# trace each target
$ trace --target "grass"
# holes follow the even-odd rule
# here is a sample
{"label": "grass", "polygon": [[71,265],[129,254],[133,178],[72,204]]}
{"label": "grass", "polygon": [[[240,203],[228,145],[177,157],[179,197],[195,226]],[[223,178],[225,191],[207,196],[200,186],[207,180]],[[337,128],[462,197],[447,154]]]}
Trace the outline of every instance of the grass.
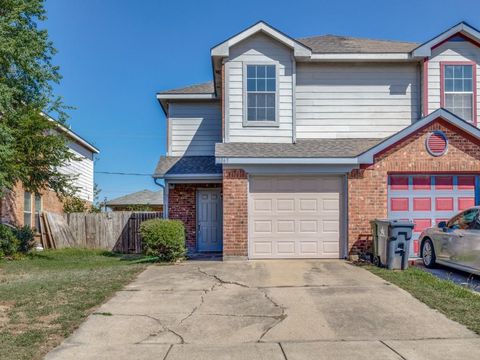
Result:
{"label": "grass", "polygon": [[40,359],[47,352],[58,344],[75,329],[94,308],[109,298],[112,294],[134,278],[146,266],[136,257],[126,258],[104,251],[80,249],[65,249],[37,252],[23,259],[12,261],[0,261],[0,357],[5,360],[14,359]]}
{"label": "grass", "polygon": [[423,302],[430,307],[439,311],[449,318],[462,324],[479,335],[480,333],[480,295],[477,294],[449,280],[440,279],[429,273],[415,267],[411,267],[404,271],[393,271],[369,265],[364,266],[373,273],[407,291],[416,298]]}

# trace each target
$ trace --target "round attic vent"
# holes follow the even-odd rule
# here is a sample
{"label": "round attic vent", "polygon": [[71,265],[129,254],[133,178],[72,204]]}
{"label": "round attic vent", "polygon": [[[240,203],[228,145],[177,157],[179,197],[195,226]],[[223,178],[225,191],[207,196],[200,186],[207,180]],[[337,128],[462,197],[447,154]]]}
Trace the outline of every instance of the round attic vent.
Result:
{"label": "round attic vent", "polygon": [[434,131],[429,133],[426,140],[426,147],[428,152],[433,156],[439,156],[443,155],[447,151],[448,145],[448,140],[446,135],[441,131]]}

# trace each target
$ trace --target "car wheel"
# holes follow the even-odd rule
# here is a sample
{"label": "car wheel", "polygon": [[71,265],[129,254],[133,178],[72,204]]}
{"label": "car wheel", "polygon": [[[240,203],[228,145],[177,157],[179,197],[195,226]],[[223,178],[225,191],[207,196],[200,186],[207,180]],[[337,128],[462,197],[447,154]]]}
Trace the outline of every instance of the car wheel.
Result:
{"label": "car wheel", "polygon": [[431,268],[435,266],[436,258],[434,248],[431,239],[426,239],[422,244],[422,257],[423,263],[427,268]]}

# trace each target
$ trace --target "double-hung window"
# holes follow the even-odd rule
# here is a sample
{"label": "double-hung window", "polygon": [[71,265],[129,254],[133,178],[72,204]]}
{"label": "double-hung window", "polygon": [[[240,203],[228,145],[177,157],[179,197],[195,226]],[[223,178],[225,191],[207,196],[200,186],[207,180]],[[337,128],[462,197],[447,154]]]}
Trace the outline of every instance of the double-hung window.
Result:
{"label": "double-hung window", "polygon": [[277,90],[276,75],[276,65],[249,65],[246,66],[246,75],[247,87],[246,95],[247,109],[246,114],[247,122],[266,122],[275,123],[277,119],[276,108],[276,94]]}
{"label": "double-hung window", "polygon": [[25,191],[24,194],[24,225],[32,226],[32,196],[30,192]]}
{"label": "double-hung window", "polygon": [[473,75],[473,65],[454,64],[445,64],[443,67],[443,72],[444,83],[443,85],[444,93],[442,94],[444,107],[461,118],[469,122],[473,122],[474,112],[474,89],[475,83]]}

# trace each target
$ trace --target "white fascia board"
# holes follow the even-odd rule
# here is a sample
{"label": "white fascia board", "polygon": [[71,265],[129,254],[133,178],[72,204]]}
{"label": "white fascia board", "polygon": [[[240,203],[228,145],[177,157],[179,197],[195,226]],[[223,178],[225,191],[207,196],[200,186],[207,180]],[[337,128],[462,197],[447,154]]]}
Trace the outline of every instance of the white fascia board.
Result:
{"label": "white fascia board", "polygon": [[41,112],[41,115],[45,117],[50,121],[54,122],[58,129],[66,134],[67,136],[75,141],[93,153],[99,154],[100,150],[75,133],[71,130],[48,115],[48,114]]}
{"label": "white fascia board", "polygon": [[420,129],[436,119],[441,118],[447,121],[478,139],[480,139],[480,130],[474,126],[468,123],[449,112],[441,108],[440,108],[406,128],[365,152],[358,157],[358,162],[361,164],[372,164],[376,154],[400,141],[406,137]]}
{"label": "white fascia board", "polygon": [[179,100],[186,99],[214,99],[216,98],[215,94],[183,94],[177,93],[179,94],[157,94],[157,99],[161,100],[166,99],[181,99]]}
{"label": "white fascia board", "polygon": [[216,162],[220,164],[238,165],[259,164],[349,164],[354,165],[358,164],[357,158],[243,158],[221,157],[217,157]]}
{"label": "white fascia board", "polygon": [[310,57],[311,53],[311,50],[297,41],[289,37],[277,30],[273,28],[264,22],[259,22],[227,40],[211,49],[211,57],[229,57],[229,49],[236,44],[259,32],[262,32],[268,35],[287,46],[293,49],[295,57]]}
{"label": "white fascia board", "polygon": [[415,57],[427,57],[431,56],[431,48],[459,32],[469,36],[477,40],[480,40],[480,32],[467,24],[462,22],[449,29],[436,37],[421,45],[417,48],[413,50],[412,55]]}
{"label": "white fascia board", "polygon": [[413,60],[410,53],[326,53],[322,54],[311,54],[311,61],[359,61],[357,60],[366,61],[404,61]]}

